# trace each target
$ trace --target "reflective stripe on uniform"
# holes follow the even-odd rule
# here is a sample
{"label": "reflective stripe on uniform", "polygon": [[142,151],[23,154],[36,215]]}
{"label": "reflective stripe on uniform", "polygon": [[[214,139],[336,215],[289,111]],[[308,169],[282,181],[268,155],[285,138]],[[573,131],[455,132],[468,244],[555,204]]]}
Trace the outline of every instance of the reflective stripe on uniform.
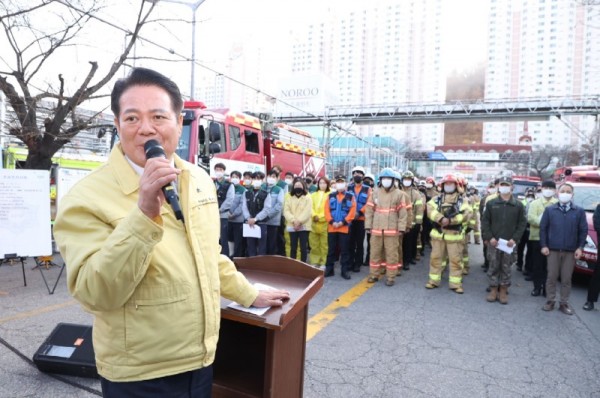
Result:
{"label": "reflective stripe on uniform", "polygon": [[429,279],[432,281],[436,282],[440,282],[441,280],[441,274],[439,275],[430,273],[429,275]]}
{"label": "reflective stripe on uniform", "polygon": [[372,235],[377,236],[395,236],[399,234],[400,233],[396,230],[372,230],[371,233]]}
{"label": "reflective stripe on uniform", "polygon": [[458,276],[450,276],[449,279],[449,283],[456,284],[461,284],[462,282],[462,277]]}

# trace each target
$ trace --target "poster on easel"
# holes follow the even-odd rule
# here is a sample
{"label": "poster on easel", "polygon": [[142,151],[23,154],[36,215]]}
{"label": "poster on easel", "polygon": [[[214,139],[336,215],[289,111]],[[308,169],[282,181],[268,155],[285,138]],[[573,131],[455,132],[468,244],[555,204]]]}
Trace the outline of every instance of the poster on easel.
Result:
{"label": "poster on easel", "polygon": [[49,191],[50,183],[49,171],[44,170],[0,169],[0,258],[6,258],[11,256],[26,257],[48,256],[52,255],[51,220]]}

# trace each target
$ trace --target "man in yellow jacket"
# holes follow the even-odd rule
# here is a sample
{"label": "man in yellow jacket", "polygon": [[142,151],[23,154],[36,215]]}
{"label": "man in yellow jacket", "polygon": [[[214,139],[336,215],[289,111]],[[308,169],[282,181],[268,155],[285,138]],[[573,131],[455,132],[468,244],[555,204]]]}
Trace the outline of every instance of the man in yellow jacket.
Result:
{"label": "man in yellow jacket", "polygon": [[[258,292],[220,251],[218,239],[219,212],[215,187],[210,177],[201,169],[180,159],[175,152],[183,124],[181,94],[175,83],[157,72],[142,68],[134,68],[128,77],[117,81],[111,95],[111,104],[120,141],[113,149],[107,163],[76,184],[62,202],[55,225],[54,233],[66,265],[69,291],[95,317],[93,339],[97,367],[104,397],[142,396],[211,396],[212,368],[219,333],[220,313],[220,295],[248,306],[280,305],[290,295],[286,292]],[[161,187],[176,183],[184,222],[177,219],[172,209],[165,201]],[[146,158],[144,144],[155,139],[164,149],[164,157]]]}

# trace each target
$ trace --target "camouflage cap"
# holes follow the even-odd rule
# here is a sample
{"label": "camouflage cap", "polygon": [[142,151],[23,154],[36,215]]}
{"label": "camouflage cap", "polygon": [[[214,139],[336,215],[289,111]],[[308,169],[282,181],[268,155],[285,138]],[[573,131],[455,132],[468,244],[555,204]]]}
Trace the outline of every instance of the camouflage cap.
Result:
{"label": "camouflage cap", "polygon": [[503,175],[501,176],[500,176],[498,180],[499,180],[499,184],[508,184],[512,185],[513,183],[513,181],[511,177],[509,176]]}

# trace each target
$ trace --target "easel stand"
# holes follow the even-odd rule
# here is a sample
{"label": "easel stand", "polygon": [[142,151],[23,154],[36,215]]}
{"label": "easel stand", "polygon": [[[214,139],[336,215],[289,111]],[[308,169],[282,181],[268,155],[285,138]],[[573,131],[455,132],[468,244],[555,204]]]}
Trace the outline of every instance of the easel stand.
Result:
{"label": "easel stand", "polygon": [[[42,256],[38,257],[34,257],[36,262],[36,266],[32,269],[39,269],[41,275],[47,288],[48,292],[50,295],[54,294],[55,290],[65,268],[64,263],[62,266],[57,264],[52,261],[53,260],[52,256]],[[54,266],[62,268],[61,269],[52,289],[50,289],[44,274],[42,268],[49,269]]]}
{"label": "easel stand", "polygon": [[9,263],[10,265],[14,265],[14,263],[19,262],[21,262],[23,276],[24,286],[27,286],[25,271],[24,269],[25,257],[21,257],[16,254],[5,254],[3,259],[0,263],[0,265],[5,263]]}

